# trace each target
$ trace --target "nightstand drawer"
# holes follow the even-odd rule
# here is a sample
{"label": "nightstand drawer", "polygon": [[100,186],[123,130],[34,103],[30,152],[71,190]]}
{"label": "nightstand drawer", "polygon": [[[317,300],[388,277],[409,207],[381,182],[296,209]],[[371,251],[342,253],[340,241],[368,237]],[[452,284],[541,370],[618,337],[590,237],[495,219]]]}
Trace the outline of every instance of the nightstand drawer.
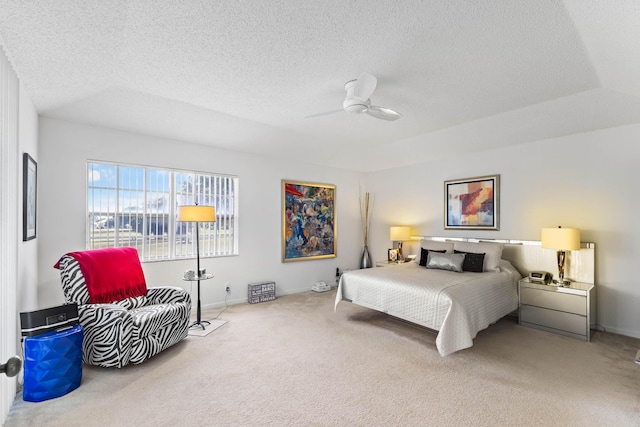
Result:
{"label": "nightstand drawer", "polygon": [[547,291],[529,288],[521,288],[520,302],[524,305],[528,305],[577,314],[587,316],[587,310],[586,297],[578,295],[566,294],[553,291]]}
{"label": "nightstand drawer", "polygon": [[526,305],[520,306],[520,319],[521,323],[528,323],[532,324],[569,332],[586,337],[589,330],[586,316],[582,316],[574,314]]}

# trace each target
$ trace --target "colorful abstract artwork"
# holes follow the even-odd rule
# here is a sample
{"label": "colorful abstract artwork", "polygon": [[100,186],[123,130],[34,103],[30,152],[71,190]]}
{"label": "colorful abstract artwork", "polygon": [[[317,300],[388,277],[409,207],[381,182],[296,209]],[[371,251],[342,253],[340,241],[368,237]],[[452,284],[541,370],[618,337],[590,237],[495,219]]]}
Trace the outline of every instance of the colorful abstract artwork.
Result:
{"label": "colorful abstract artwork", "polygon": [[476,229],[499,230],[499,175],[488,176],[445,181],[444,185],[445,199],[445,229]]}
{"label": "colorful abstract artwork", "polygon": [[329,258],[337,257],[336,215],[336,189],[335,185],[310,183],[282,180],[282,262]]}

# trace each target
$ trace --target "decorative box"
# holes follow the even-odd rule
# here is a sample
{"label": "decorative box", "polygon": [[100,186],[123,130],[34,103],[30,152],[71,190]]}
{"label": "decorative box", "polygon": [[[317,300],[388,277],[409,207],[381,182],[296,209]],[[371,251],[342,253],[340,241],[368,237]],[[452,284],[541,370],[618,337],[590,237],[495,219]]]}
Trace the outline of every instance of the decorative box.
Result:
{"label": "decorative box", "polygon": [[252,283],[248,285],[248,302],[252,304],[257,303],[274,300],[276,298],[275,291],[276,286],[274,282],[260,282],[258,283]]}

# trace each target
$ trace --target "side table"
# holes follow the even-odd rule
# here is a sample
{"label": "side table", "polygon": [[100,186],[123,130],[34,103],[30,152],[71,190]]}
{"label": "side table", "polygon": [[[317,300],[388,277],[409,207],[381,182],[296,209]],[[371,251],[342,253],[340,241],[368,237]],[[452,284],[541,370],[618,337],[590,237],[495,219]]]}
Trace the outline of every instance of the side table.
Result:
{"label": "side table", "polygon": [[594,284],[571,282],[569,286],[559,287],[531,282],[528,278],[519,279],[519,321],[521,325],[538,329],[587,341],[591,339],[591,329],[595,329],[596,319],[596,294]]}
{"label": "side table", "polygon": [[377,261],[376,263],[376,267],[381,267],[396,266],[400,264],[404,264],[406,262],[388,261]]}
{"label": "side table", "polygon": [[206,325],[210,325],[210,321],[201,321],[201,310],[200,287],[200,281],[208,280],[214,277],[214,274],[209,273],[204,275],[192,278],[193,279],[184,278],[183,276],[183,280],[191,282],[196,281],[197,283],[197,314],[196,321],[192,322],[188,327],[191,328],[197,326],[201,327],[204,331]]}

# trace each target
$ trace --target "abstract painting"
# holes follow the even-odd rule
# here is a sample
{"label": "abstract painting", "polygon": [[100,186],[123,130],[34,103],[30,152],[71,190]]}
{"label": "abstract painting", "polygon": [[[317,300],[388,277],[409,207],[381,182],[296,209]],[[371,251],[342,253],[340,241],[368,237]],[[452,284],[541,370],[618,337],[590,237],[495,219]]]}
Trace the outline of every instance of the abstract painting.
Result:
{"label": "abstract painting", "polygon": [[445,201],[445,229],[470,229],[499,230],[499,175],[487,176],[445,181],[444,185]]}
{"label": "abstract painting", "polygon": [[282,262],[330,258],[336,257],[337,253],[336,202],[336,189],[335,185],[282,180]]}

